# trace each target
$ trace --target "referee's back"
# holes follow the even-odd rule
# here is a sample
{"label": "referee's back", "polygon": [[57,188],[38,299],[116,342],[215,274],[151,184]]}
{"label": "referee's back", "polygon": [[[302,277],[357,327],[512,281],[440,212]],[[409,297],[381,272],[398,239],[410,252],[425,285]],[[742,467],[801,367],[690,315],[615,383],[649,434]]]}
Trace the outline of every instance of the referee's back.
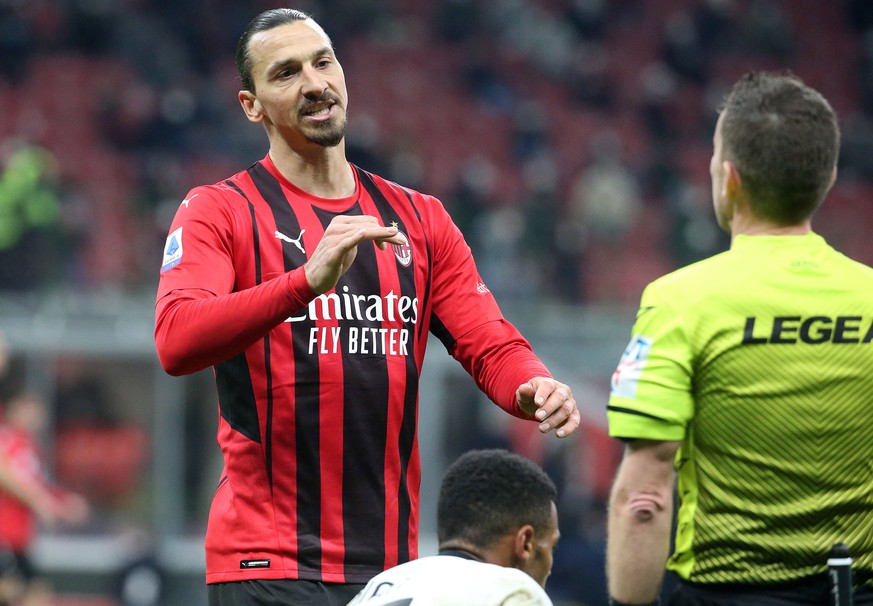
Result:
{"label": "referee's back", "polygon": [[693,392],[695,412],[689,427],[679,473],[679,490],[687,497],[678,523],[692,527],[690,549],[672,565],[685,570],[691,580],[720,583],[790,581],[820,572],[830,546],[841,541],[851,545],[857,574],[873,571],[873,269],[854,262],[827,245],[817,234],[800,236],[774,236],[736,237],[732,250],[667,276],[649,286],[671,300],[675,315],[684,318],[687,337],[695,354]]}
{"label": "referee's back", "polygon": [[610,497],[607,566],[610,596],[615,604],[645,604],[656,597],[662,577],[645,572],[658,569],[668,548],[674,476],[679,479],[675,542],[667,565],[682,579],[671,598],[670,606],[715,606],[828,603],[826,563],[834,544],[845,543],[854,561],[857,603],[873,604],[873,270],[834,250],[813,228],[812,217],[835,181],[840,137],[836,114],[822,95],[789,73],[750,72],[739,79],[729,91],[715,127],[710,168],[715,219],[732,236],[730,250],[655,280],[644,291],[630,341],[613,376],[608,409],[609,433],[628,442]]}

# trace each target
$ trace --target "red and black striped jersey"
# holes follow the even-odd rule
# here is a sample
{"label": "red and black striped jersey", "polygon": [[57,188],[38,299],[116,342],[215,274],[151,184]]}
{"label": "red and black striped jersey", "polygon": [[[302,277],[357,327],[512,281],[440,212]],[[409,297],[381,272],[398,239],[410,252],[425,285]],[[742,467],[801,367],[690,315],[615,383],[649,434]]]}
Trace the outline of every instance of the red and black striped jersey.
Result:
{"label": "red and black striped jersey", "polygon": [[[353,166],[356,182],[354,195],[341,199],[321,199],[300,190],[281,175],[268,157],[223,182],[193,189],[179,207],[166,243],[157,298],[155,343],[163,366],[172,374],[183,374],[214,366],[220,413],[218,440],[224,459],[224,473],[211,507],[206,539],[208,583],[253,579],[295,578],[336,582],[364,582],[386,568],[417,557],[420,466],[417,444],[418,384],[429,331],[436,335],[490,398],[515,416],[527,418],[515,401],[516,387],[535,376],[550,376],[525,339],[504,317],[479,275],[463,237],[437,199],[396,185]],[[396,225],[408,244],[380,248],[370,241],[358,246],[357,258],[332,291],[316,297],[301,269],[335,215],[373,215],[384,225]]]}

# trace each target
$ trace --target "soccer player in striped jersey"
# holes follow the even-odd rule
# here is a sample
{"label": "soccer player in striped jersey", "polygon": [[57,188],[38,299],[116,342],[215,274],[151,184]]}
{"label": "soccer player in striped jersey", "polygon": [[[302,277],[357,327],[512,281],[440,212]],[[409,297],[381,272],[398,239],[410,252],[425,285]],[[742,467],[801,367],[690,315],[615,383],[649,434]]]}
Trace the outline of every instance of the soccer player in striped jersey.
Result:
{"label": "soccer player in striped jersey", "polygon": [[614,604],[655,604],[669,552],[675,475],[678,470],[678,511],[674,549],[667,565],[681,580],[669,603],[678,606],[828,604],[827,559],[834,545],[845,542],[854,561],[855,604],[873,604],[873,303],[873,270],[838,253],[811,229],[811,218],[835,180],[840,133],[835,113],[823,96],[792,75],[756,72],[745,75],[731,88],[717,122],[710,169],[716,218],[732,237],[730,250],[656,280],[645,289],[630,342],[613,377],[608,413],[610,434],[628,442],[614,485],[609,509],[607,566],[609,589]]}
{"label": "soccer player in striped jersey", "polygon": [[155,340],[160,362],[169,373],[179,375],[214,366],[220,410],[218,436],[225,467],[211,506],[206,537],[207,581],[211,606],[259,604],[345,604],[378,572],[417,557],[420,468],[417,435],[418,384],[429,333],[436,335],[494,402],[513,415],[538,422],[540,430],[566,437],[579,426],[580,416],[569,386],[554,379],[516,328],[504,319],[490,291],[480,278],[468,247],[439,200],[383,179],[349,163],[343,150],[348,101],[343,71],[325,31],[307,15],[289,8],[262,12],[248,25],[237,46],[237,65],[243,86],[238,98],[248,119],[265,127],[270,151],[261,161],[217,184],[193,188],[181,203],[168,235],[157,294]]}

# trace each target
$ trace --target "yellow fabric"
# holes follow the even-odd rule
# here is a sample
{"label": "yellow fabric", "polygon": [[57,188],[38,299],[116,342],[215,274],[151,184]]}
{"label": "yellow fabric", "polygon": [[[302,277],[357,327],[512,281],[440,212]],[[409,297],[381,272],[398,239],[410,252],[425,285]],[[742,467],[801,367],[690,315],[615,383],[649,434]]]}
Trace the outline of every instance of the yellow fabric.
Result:
{"label": "yellow fabric", "polygon": [[677,457],[680,503],[675,551],[668,565],[683,578],[702,583],[764,583],[785,581],[823,572],[828,551],[837,541],[849,544],[857,569],[873,573],[873,271],[835,251],[816,233],[799,236],[737,236],[731,250],[672,273],[650,284],[645,290],[629,347],[613,377],[608,416],[611,436],[683,441]]}

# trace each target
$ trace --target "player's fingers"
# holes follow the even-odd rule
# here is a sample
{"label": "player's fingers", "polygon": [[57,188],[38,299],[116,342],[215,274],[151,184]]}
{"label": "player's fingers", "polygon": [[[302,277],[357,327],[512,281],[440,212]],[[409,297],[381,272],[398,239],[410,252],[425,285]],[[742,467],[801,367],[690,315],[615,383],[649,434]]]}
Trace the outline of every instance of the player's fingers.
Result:
{"label": "player's fingers", "polygon": [[353,225],[368,224],[379,225],[379,222],[377,218],[371,215],[338,215],[332,219],[329,225],[329,228],[333,226]]}
{"label": "player's fingers", "polygon": [[516,392],[517,399],[521,402],[529,403],[533,403],[534,398],[536,394],[536,390],[530,382],[520,384]]}
{"label": "player's fingers", "polygon": [[325,233],[343,233],[360,229],[365,229],[376,228],[379,232],[392,236],[398,233],[397,227],[393,226],[382,226],[376,217],[369,215],[363,215],[349,216],[341,215],[334,218],[328,226]]}
{"label": "player's fingers", "polygon": [[520,384],[516,391],[516,400],[522,411],[531,416],[535,416],[538,407],[534,404],[535,390],[531,382]]}
{"label": "player's fingers", "polygon": [[346,231],[340,236],[339,245],[346,250],[348,250],[367,240],[375,241],[383,250],[386,243],[401,244],[407,243],[405,238],[400,235],[396,227],[384,227],[377,224],[366,223],[353,226],[353,228]]}
{"label": "player's fingers", "polygon": [[562,438],[566,437],[577,430],[581,423],[581,414],[578,409],[574,407],[574,410],[566,420],[555,428],[556,437]]}
{"label": "player's fingers", "polygon": [[[571,417],[576,409],[576,402],[570,390],[566,385],[558,384],[558,386],[551,392],[537,411],[535,415],[537,419],[541,421],[540,430],[546,432],[567,422]],[[539,402],[540,395],[538,393],[537,398],[537,402]]]}
{"label": "player's fingers", "polygon": [[548,378],[540,378],[532,380],[529,384],[533,387],[533,400],[536,405],[541,408],[546,404],[549,398],[554,391],[560,384],[555,380]]}
{"label": "player's fingers", "polygon": [[571,392],[568,386],[553,379],[546,378],[538,381],[535,384],[534,402],[540,410],[537,413],[537,418],[541,420],[552,413],[558,406],[572,396]]}
{"label": "player's fingers", "polygon": [[377,244],[383,244],[382,248],[384,249],[384,245],[388,243],[402,245],[404,245],[408,243],[407,239],[394,228],[389,227],[388,230],[394,230],[394,233],[384,237],[377,238],[376,240]]}
{"label": "player's fingers", "polygon": [[324,241],[326,246],[332,246],[337,252],[337,256],[343,256],[366,240],[380,241],[390,241],[396,235],[386,230],[397,230],[392,227],[387,228],[376,225],[358,225],[350,229],[345,230],[341,233],[334,234],[332,238],[328,240],[326,232]]}
{"label": "player's fingers", "polygon": [[404,245],[408,243],[407,239],[403,235],[398,232],[394,236],[375,238],[374,243],[382,250],[386,249],[388,244]]}

